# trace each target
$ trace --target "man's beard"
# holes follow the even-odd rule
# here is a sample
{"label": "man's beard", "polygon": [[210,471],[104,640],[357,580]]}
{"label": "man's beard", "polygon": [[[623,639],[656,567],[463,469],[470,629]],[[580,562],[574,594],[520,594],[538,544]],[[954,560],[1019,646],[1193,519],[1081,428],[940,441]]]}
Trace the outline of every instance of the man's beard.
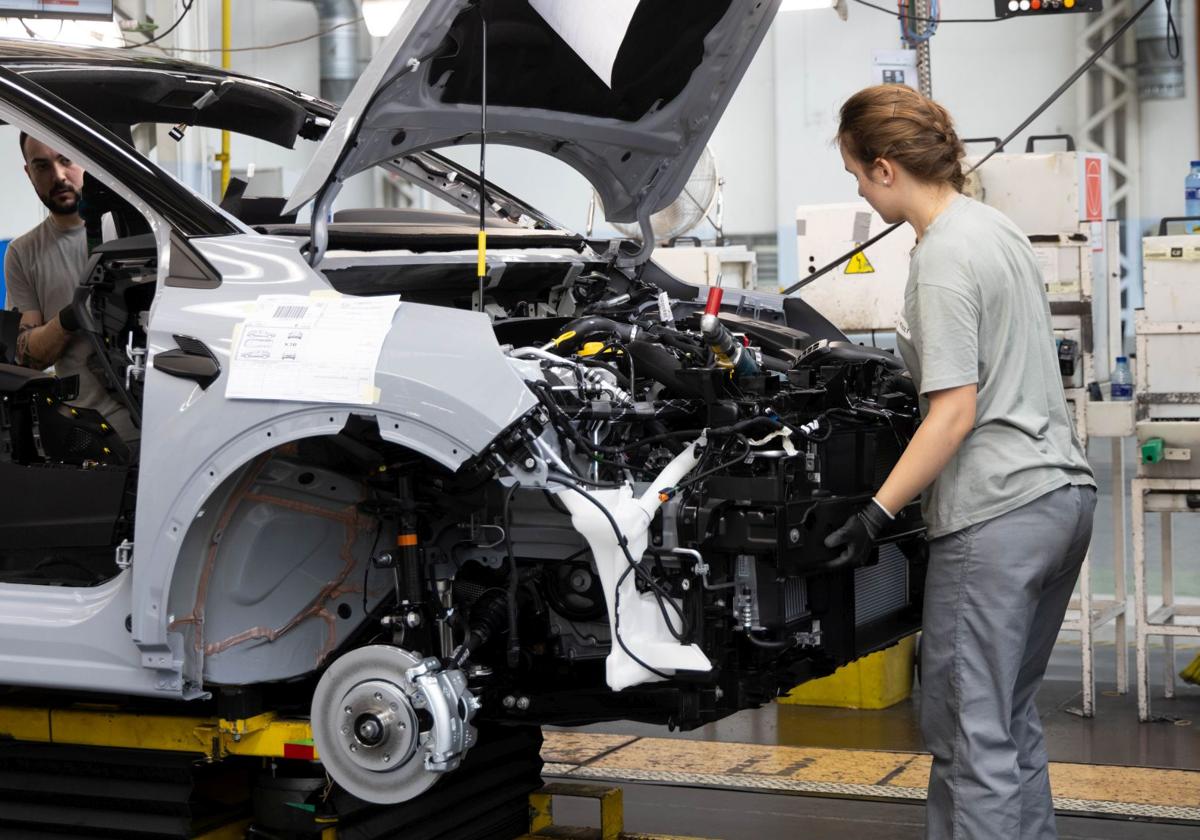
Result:
{"label": "man's beard", "polygon": [[72,186],[59,184],[54,189],[49,195],[39,197],[46,208],[53,214],[63,216],[72,215],[78,212],[79,204],[81,196],[79,191]]}

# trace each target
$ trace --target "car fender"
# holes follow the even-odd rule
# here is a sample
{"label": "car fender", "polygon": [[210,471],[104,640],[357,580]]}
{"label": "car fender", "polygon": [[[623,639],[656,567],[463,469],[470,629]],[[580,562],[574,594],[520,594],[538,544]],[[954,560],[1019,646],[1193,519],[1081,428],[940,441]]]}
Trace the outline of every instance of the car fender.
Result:
{"label": "car fender", "polygon": [[[150,319],[149,352],[145,384],[132,598],[133,639],[141,651],[143,666],[179,675],[162,690],[191,694],[182,673],[198,674],[198,663],[179,660],[179,631],[171,631],[170,596],[174,574],[189,533],[207,514],[213,493],[264,453],[301,438],[339,433],[352,413],[375,417],[383,439],[398,443],[453,470],[486,448],[500,433],[536,406],[536,400],[502,353],[485,314],[401,302],[381,352],[376,371],[377,402],[367,405],[236,399],[224,397],[234,330],[260,295],[330,293],[329,282],[305,263],[294,239],[246,235],[189,242],[220,278],[220,283],[160,283]],[[204,342],[222,366],[219,378],[208,387],[154,369],[154,355],[176,347],[178,334]],[[195,659],[193,651],[184,650],[183,660]]]}

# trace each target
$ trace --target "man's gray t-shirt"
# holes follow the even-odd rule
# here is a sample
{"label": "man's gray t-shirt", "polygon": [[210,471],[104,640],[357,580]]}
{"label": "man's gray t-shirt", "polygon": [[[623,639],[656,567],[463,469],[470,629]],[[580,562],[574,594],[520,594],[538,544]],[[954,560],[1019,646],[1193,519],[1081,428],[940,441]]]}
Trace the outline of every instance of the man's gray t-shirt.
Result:
{"label": "man's gray t-shirt", "polygon": [[1095,486],[1093,474],[1076,434],[1063,390],[1043,277],[1028,239],[1003,213],[960,195],[932,223],[913,252],[897,342],[919,392],[922,416],[928,411],[927,393],[977,383],[975,426],[922,498],[922,509],[930,538],[943,536],[1009,512],[1067,483]]}
{"label": "man's gray t-shirt", "polygon": [[[82,281],[87,262],[87,241],[84,225],[64,231],[48,216],[42,223],[13,241],[7,250],[4,267],[9,305],[23,311],[40,311],[45,322],[49,322],[64,307],[72,301],[75,290]],[[126,408],[105,388],[103,376],[93,356],[92,347],[85,336],[76,334],[70,337],[63,355],[54,365],[56,374],[61,377],[79,375],[79,395],[71,404],[98,411],[125,442],[132,442],[141,436],[133,425]]]}

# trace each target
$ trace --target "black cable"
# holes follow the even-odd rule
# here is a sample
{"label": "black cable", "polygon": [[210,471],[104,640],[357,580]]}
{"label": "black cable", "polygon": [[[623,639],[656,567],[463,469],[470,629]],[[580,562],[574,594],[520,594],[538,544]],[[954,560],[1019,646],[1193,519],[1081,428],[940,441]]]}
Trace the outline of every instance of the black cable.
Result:
{"label": "black cable", "polygon": [[377,527],[375,536],[364,569],[362,604],[364,616],[368,613],[368,580],[373,558],[375,554],[382,531],[383,525],[383,518],[377,519]]}
{"label": "black cable", "polygon": [[776,641],[758,638],[753,633],[748,631],[745,635],[748,640],[755,645],[761,648],[769,650],[785,650],[790,648],[795,645],[795,638],[790,638]]}
{"label": "black cable", "polygon": [[1178,59],[1180,56],[1180,40],[1178,31],[1173,17],[1172,6],[1172,0],[1166,0],[1166,11],[1167,15],[1165,39],[1167,43],[1168,56],[1172,59]]}
{"label": "black cable", "polygon": [[[1158,0],[1146,0],[1114,33],[1014,130],[982,158],[966,171],[967,176],[975,171],[994,155],[1001,150],[1046,110],[1111,48],[1149,7]],[[844,254],[815,272],[784,289],[782,295],[790,295],[852,258],[905,224],[901,222],[892,225],[854,249]]]}
{"label": "black cable", "polygon": [[195,0],[184,0],[184,7],[178,18],[166,30],[150,39],[140,43],[123,46],[120,49],[131,49],[144,47],[157,42],[165,38],[173,32],[182,22],[194,6]]}
{"label": "black cable", "polygon": [[[485,165],[487,138],[487,82],[488,78],[487,29],[487,23],[482,2],[479,7],[481,31],[481,96],[480,119],[480,162],[478,175],[479,179],[480,200],[479,213],[479,228],[481,232],[485,230],[486,186]],[[483,311],[483,300],[480,299],[480,310]]]}
{"label": "black cable", "polygon": [[745,436],[739,436],[740,440],[743,445],[742,451],[735,457],[720,463],[713,467],[696,474],[682,481],[672,489],[676,492],[681,489],[698,483],[714,474],[744,461],[751,451],[751,444]]}
{"label": "black cable", "polygon": [[[653,577],[633,558],[628,548],[628,541],[611,513],[599,500],[576,485],[552,473],[548,478],[573,490],[599,509],[609,523],[629,566],[653,593],[668,630],[677,641],[683,643],[690,634],[689,623],[681,608]],[[679,617],[682,629],[678,632],[666,612],[664,602],[669,603]]]}
{"label": "black cable", "polygon": [[517,563],[511,540],[511,499],[520,485],[515,481],[504,496],[502,515],[504,523],[504,542],[509,561],[510,578],[507,590],[508,622],[509,638],[507,656],[507,662],[510,669],[519,665],[520,647],[518,632],[517,609],[517,597],[519,581]]}
{"label": "black cable", "polygon": [[621,649],[637,664],[654,675],[666,680],[672,679],[669,675],[649,665],[632,652],[625,643],[620,634],[620,589],[626,579],[633,569],[629,567],[618,579],[614,593],[614,638]]}
{"label": "black cable", "polygon": [[622,342],[614,340],[610,342],[605,346],[619,348],[624,353],[629,365],[629,383],[630,381],[629,393],[634,402],[637,402],[636,389],[636,372],[634,359],[627,346]]}

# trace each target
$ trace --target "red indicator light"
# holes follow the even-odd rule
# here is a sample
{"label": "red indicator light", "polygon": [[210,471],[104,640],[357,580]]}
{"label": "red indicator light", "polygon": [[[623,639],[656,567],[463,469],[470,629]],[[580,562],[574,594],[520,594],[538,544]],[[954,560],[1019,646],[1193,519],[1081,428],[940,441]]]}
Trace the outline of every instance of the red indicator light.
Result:
{"label": "red indicator light", "polygon": [[1040,9],[1042,6],[1041,0],[1031,0],[1031,9],[1035,11]]}

